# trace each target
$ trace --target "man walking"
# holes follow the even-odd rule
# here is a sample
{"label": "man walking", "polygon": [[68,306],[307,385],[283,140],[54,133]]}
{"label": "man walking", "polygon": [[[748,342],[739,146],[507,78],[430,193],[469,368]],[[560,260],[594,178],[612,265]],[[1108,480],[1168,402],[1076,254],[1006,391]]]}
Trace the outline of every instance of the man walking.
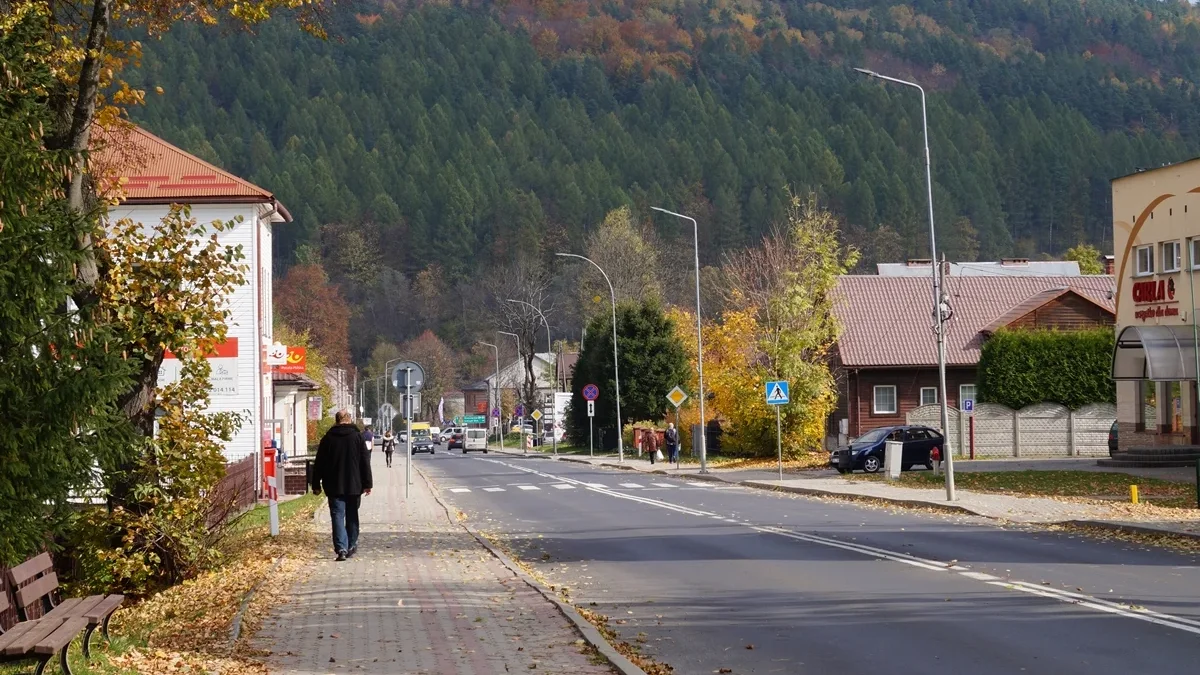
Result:
{"label": "man walking", "polygon": [[668,427],[664,434],[664,441],[667,451],[669,463],[678,463],[679,441],[679,433],[674,424],[669,422]]}
{"label": "man walking", "polygon": [[315,495],[320,495],[323,488],[327,497],[332,523],[333,544],[337,561],[343,561],[356,554],[359,531],[359,508],[362,496],[371,494],[373,481],[370,463],[371,455],[363,438],[354,424],[351,413],[344,410],[336,413],[335,424],[320,441],[312,474],[312,488]]}
{"label": "man walking", "polygon": [[374,435],[369,425],[364,428],[364,430],[362,433],[362,437],[366,445],[368,452],[373,451],[374,439]]}

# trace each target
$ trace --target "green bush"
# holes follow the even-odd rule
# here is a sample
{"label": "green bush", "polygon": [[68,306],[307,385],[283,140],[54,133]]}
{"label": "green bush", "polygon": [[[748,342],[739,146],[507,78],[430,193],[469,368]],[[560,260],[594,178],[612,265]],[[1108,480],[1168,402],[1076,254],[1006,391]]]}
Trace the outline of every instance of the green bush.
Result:
{"label": "green bush", "polygon": [[1058,403],[1073,409],[1096,403],[1115,403],[1115,387],[1111,377],[1111,362],[1115,339],[1112,329],[1103,328],[1083,331],[1000,330],[983,344],[979,365],[979,402],[997,403],[1016,409],[1042,402]]}

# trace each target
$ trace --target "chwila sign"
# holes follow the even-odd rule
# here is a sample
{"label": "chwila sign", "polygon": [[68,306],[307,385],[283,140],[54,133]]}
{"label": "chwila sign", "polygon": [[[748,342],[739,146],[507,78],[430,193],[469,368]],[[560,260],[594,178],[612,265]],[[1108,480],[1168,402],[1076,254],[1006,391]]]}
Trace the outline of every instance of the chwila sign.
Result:
{"label": "chwila sign", "polygon": [[1132,286],[1132,297],[1134,304],[1141,306],[1134,314],[1135,319],[1145,321],[1151,318],[1172,317],[1180,315],[1175,296],[1175,284],[1174,279],[1161,279],[1135,282]]}

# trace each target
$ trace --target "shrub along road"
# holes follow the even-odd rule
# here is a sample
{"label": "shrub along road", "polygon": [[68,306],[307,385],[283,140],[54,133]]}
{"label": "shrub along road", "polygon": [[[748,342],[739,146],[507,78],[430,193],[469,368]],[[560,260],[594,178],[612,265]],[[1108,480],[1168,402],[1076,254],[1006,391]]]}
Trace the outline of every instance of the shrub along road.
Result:
{"label": "shrub along road", "polygon": [[620,638],[681,673],[821,672],[854,673],[1078,673],[1175,672],[1200,655],[1200,568],[1194,555],[1035,529],[1007,529],[978,517],[926,514],[772,493],[671,477],[614,471],[535,458],[440,455],[418,460],[452,505],[580,606],[605,615]]}

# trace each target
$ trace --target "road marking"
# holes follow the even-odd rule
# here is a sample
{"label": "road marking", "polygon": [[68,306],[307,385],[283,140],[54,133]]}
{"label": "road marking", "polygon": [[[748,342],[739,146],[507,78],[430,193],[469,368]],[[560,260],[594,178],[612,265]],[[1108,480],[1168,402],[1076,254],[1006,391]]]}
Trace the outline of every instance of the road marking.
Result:
{"label": "road marking", "polygon": [[449,488],[449,492],[462,493],[467,493],[471,492],[471,488],[456,487],[458,488]]}
{"label": "road marking", "polygon": [[582,483],[584,486],[592,488],[606,488],[607,486],[601,483]]}
{"label": "road marking", "polygon": [[[985,584],[1091,609],[1102,612],[1200,635],[1200,621],[1115,603],[1090,596],[1021,581],[1008,581],[973,571],[952,561],[948,563],[919,557],[862,544],[842,541],[821,536],[795,532],[778,527],[739,523],[755,531],[843,550],[941,573],[954,574],[979,581]],[[588,487],[594,492],[687,514],[725,521],[724,517],[650,498],[593,487],[586,483],[495,460],[485,460],[544,477]]]}
{"label": "road marking", "polygon": [[639,484],[633,483],[623,483],[619,484],[621,487],[630,488],[642,488],[643,486]]}
{"label": "road marking", "polygon": [[540,490],[540,488],[536,486],[526,485],[518,485],[517,487],[522,490]]}
{"label": "road marking", "polygon": [[672,488],[677,487],[673,484],[661,483],[652,483],[650,484],[657,487],[668,488]]}
{"label": "road marking", "polygon": [[551,487],[562,490],[568,490],[575,489],[575,486],[567,484],[555,484]]}
{"label": "road marking", "polygon": [[482,489],[487,492],[503,492],[506,490],[501,487],[486,487]]}

